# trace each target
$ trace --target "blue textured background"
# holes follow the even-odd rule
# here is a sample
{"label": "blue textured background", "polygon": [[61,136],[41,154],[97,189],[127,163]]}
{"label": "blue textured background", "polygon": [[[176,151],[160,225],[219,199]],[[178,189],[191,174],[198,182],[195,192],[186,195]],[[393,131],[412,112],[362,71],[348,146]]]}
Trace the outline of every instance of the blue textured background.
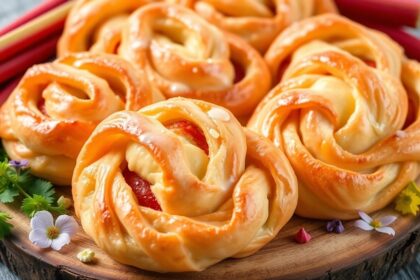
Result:
{"label": "blue textured background", "polygon": [[[0,27],[5,25],[15,19],[19,17],[22,13],[31,8],[37,4],[41,2],[41,0],[3,0],[0,4]],[[420,252],[417,256],[416,261],[402,269],[396,275],[390,276],[390,279],[395,280],[416,280],[420,279]],[[10,272],[7,267],[0,263],[0,280],[15,280],[20,279]],[[419,37],[420,34],[420,30],[413,30]]]}

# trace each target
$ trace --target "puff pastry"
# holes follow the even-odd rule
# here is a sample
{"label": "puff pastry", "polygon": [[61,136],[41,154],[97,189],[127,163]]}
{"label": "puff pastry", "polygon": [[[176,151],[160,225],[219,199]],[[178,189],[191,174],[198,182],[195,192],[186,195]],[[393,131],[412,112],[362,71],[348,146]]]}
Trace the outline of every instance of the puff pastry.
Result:
{"label": "puff pastry", "polygon": [[415,180],[419,174],[420,146],[419,100],[420,94],[420,64],[405,58],[400,47],[385,35],[369,29],[337,15],[323,15],[294,24],[278,37],[268,51],[265,57],[274,77],[281,77],[281,81],[267,96],[258,107],[248,125],[252,129],[259,132],[273,141],[275,145],[284,149],[296,173],[299,183],[299,197],[296,213],[304,217],[328,219],[334,218],[349,219],[356,217],[358,210],[372,212],[387,206],[411,180]]}
{"label": "puff pastry", "polygon": [[281,151],[266,139],[242,127],[232,114],[223,108],[203,101],[180,98],[175,98],[145,107],[138,112],[123,111],[111,115],[95,129],[79,155],[73,178],[73,194],[75,210],[86,233],[104,250],[117,261],[144,269],[162,272],[199,271],[227,257],[242,257],[252,254],[271,240],[291,217],[297,203],[297,181],[289,163]]}
{"label": "puff pastry", "polygon": [[192,0],[190,1],[179,1],[183,4],[187,4],[208,21],[216,25],[220,28],[235,34],[241,37],[262,53],[264,53],[275,38],[283,29],[292,23],[311,16],[323,13],[333,13],[337,11],[332,0],[278,0],[272,1],[250,0],[235,1],[217,0]]}
{"label": "puff pastry", "polygon": [[[101,52],[117,54],[121,39],[121,31],[128,18],[131,13],[140,7],[149,3],[157,2],[157,0],[77,0],[67,17],[64,30],[57,47],[57,53],[59,57],[63,56],[70,53],[90,51],[95,52]],[[181,4],[188,0],[176,0]],[[175,0],[166,0],[166,2],[174,2]]]}
{"label": "puff pastry", "polygon": [[164,3],[156,3],[144,6],[132,14],[123,32],[123,37],[119,51],[121,56],[147,71],[151,80],[167,98],[178,96],[204,100],[220,105],[232,111],[236,116],[249,115],[269,89],[271,83],[269,70],[260,54],[242,39],[232,34],[224,33],[214,26],[207,22],[191,10],[181,6]]}
{"label": "puff pastry", "polygon": [[29,159],[32,172],[37,176],[47,179],[56,184],[63,185],[70,185],[72,173],[75,164],[75,160],[82,146],[97,124],[111,113],[125,109],[137,110],[146,105],[162,99],[159,93],[150,86],[143,72],[135,68],[119,57],[112,55],[98,55],[87,53],[82,53],[67,56],[50,63],[34,66],[27,71],[17,87],[0,110],[0,136],[3,140],[3,144],[10,158],[15,159]]}

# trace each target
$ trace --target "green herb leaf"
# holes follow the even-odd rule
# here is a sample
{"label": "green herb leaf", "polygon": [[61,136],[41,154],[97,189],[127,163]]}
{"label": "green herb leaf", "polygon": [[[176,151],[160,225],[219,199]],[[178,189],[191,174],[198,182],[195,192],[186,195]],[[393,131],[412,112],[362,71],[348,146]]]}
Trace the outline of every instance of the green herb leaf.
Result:
{"label": "green herb leaf", "polygon": [[33,183],[33,181],[36,179],[30,174],[30,170],[29,168],[20,172],[20,173],[17,179],[18,184],[22,186],[26,189],[26,187],[28,187],[30,188]]}
{"label": "green herb leaf", "polygon": [[13,225],[8,222],[11,218],[7,213],[0,211],[0,240],[3,239],[6,235],[10,234]]}
{"label": "green herb leaf", "polygon": [[8,169],[9,171],[9,166],[7,162],[0,162],[0,177],[2,177],[6,175],[7,175]]}
{"label": "green herb leaf", "polygon": [[21,168],[10,166],[7,156],[2,146],[0,144],[0,202],[5,203],[12,203],[20,194],[23,199],[21,208],[24,213],[30,217],[32,217],[37,211],[45,210],[60,213],[65,213],[66,209],[62,206],[58,205],[56,200],[54,187],[50,182],[37,178],[30,174],[30,168]]}
{"label": "green herb leaf", "polygon": [[47,200],[49,204],[52,204],[55,200],[55,191],[53,186],[50,182],[40,179],[35,179],[32,184],[31,186],[27,187],[27,191],[32,195],[38,195],[42,196]]}
{"label": "green herb leaf", "polygon": [[7,154],[4,149],[2,145],[0,143],[0,161],[4,162],[7,161],[8,161],[8,157]]}
{"label": "green herb leaf", "polygon": [[48,211],[50,208],[50,204],[46,198],[40,195],[35,194],[33,197],[28,197],[23,200],[21,208],[22,210],[27,216],[32,217],[35,213],[39,211],[46,210]]}
{"label": "green herb leaf", "polygon": [[19,196],[19,191],[16,189],[12,188],[8,188],[1,192],[0,195],[0,202],[5,203],[10,203],[14,201],[15,197]]}

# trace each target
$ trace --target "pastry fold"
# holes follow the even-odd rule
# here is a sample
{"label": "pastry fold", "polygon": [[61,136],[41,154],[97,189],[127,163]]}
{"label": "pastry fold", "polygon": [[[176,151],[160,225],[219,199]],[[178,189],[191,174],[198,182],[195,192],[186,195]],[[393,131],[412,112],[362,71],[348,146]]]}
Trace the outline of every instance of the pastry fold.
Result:
{"label": "pastry fold", "polygon": [[279,0],[271,1],[251,0],[231,1],[221,0],[195,0],[185,1],[179,1],[179,2],[190,7],[201,16],[213,24],[224,30],[237,35],[241,37],[262,53],[264,53],[279,33],[292,23],[312,16],[324,13],[336,13],[337,11],[333,1],[329,0]]}
{"label": "pastry fold", "polygon": [[124,109],[137,110],[153,102],[163,99],[159,92],[153,89],[149,84],[145,74],[117,56],[111,55],[99,55],[88,53],[79,53],[61,58],[53,62],[34,66],[29,69],[13,92],[0,110],[0,134],[4,147],[10,158],[15,159],[29,159],[31,170],[35,175],[49,180],[57,185],[70,185],[72,173],[76,158],[82,146],[98,123],[111,114]]}
{"label": "pastry fold", "polygon": [[167,98],[180,96],[208,101],[222,106],[230,110],[237,116],[251,115],[253,109],[268,91],[271,83],[270,73],[263,59],[258,52],[245,41],[239,37],[222,31],[206,21],[191,10],[181,6],[164,3],[156,3],[143,6],[130,16],[128,23],[124,29],[119,54],[139,67],[146,70],[149,75],[151,82],[155,84]]}
{"label": "pastry fold", "polygon": [[296,173],[299,183],[299,199],[296,213],[305,217],[327,219],[337,218],[350,219],[357,217],[357,211],[373,212],[387,206],[409,182],[416,179],[419,174],[420,146],[419,106],[420,86],[420,63],[405,58],[401,48],[388,37],[337,15],[323,15],[296,23],[284,31],[271,46],[265,57],[275,80],[282,79],[260,104],[249,122],[248,127],[273,141],[275,145],[284,150]]}
{"label": "pastry fold", "polygon": [[94,52],[100,52],[116,54],[121,40],[121,29],[126,22],[130,14],[138,8],[148,3],[154,2],[151,0],[78,0],[72,8],[66,20],[64,30],[57,46],[57,55],[60,57],[70,53],[91,51]]}
{"label": "pastry fold", "polygon": [[[202,101],[179,98],[174,98],[145,107],[137,112],[124,111],[113,114],[101,123],[92,134],[79,155],[73,178],[73,196],[76,213],[80,218],[84,231],[113,258],[122,263],[148,270],[163,272],[198,271],[229,257],[242,257],[252,254],[274,238],[278,232],[291,217],[297,202],[297,182],[291,166],[281,151],[268,140],[241,126],[230,112],[219,106]],[[159,207],[152,208],[141,205],[133,186],[129,185],[126,177],[127,169],[141,178],[142,182],[147,181]],[[202,140],[199,146],[184,131],[176,129],[174,123],[188,123],[188,127],[193,126],[204,135],[206,146]]]}

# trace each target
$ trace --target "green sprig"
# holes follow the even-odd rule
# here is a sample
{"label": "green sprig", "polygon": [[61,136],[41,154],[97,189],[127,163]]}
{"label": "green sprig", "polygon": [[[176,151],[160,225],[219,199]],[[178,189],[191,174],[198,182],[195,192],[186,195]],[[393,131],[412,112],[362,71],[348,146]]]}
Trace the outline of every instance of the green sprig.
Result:
{"label": "green sprig", "polygon": [[0,239],[2,239],[10,233],[13,226],[13,225],[9,223],[9,221],[11,218],[7,213],[0,211]]}
{"label": "green sprig", "polygon": [[[32,217],[37,211],[45,210],[60,214],[66,213],[66,209],[62,206],[57,204],[56,194],[52,183],[38,178],[30,174],[30,169],[28,168],[14,167],[10,165],[6,154],[0,145],[0,202],[5,203],[10,203],[15,202],[18,198],[21,202],[21,209],[27,216]],[[11,218],[5,213],[0,211],[0,239],[6,234],[11,225],[7,221]]]}

